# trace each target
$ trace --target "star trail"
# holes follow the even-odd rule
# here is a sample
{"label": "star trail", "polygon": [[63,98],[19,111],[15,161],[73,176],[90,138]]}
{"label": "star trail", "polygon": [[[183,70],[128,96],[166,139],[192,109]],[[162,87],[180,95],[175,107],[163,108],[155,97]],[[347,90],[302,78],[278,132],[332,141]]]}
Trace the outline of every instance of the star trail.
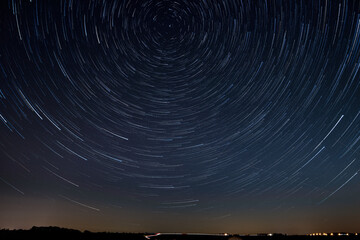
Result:
{"label": "star trail", "polygon": [[0,206],[0,227],[17,228],[39,225],[57,225],[81,229],[128,231],[258,232],[269,231],[296,233],[335,231],[359,231],[360,167],[360,1],[203,0],[199,1],[181,0],[59,0],[53,1],[5,0],[1,3],[0,26]]}

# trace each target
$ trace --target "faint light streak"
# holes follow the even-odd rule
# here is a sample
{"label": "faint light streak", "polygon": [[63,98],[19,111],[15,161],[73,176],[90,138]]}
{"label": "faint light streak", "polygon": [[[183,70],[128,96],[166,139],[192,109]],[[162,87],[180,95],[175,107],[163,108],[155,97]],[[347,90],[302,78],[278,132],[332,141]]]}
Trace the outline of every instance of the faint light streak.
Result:
{"label": "faint light streak", "polygon": [[58,195],[61,197],[71,202],[79,205],[86,208],[96,211],[100,211],[100,209],[96,208],[86,204],[76,201],[63,195]]}
{"label": "faint light streak", "polygon": [[352,176],[344,183],[338,188],[324,199],[317,204],[321,204],[323,203],[337,192],[342,188],[355,177],[358,173],[357,171],[353,176]]}
{"label": "faint light streak", "polygon": [[336,127],[342,119],[344,116],[345,115],[342,115],[333,127],[323,139],[315,148],[314,150],[318,148],[326,139],[332,132]]}
{"label": "faint light streak", "polygon": [[20,190],[16,187],[8,182],[2,178],[0,176],[0,180],[6,184],[19,193],[23,195],[25,195],[23,191]]}
{"label": "faint light streak", "polygon": [[59,175],[47,168],[43,166],[44,169],[48,171],[52,174],[66,182],[76,187],[79,187],[79,185],[74,183],[71,181]]}

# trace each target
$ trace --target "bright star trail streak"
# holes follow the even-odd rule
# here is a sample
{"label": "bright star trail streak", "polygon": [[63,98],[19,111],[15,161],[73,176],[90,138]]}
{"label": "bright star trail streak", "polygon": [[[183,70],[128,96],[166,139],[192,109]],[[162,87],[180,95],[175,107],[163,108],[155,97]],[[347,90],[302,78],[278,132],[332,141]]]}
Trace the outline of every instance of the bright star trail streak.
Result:
{"label": "bright star trail streak", "polygon": [[49,225],[102,231],[169,232],[232,232],[236,233],[269,232],[299,233],[337,231],[359,231],[360,193],[360,55],[360,1],[204,0],[200,1],[178,0],[57,0],[51,1],[3,0],[0,9],[0,228],[29,228],[34,225]]}

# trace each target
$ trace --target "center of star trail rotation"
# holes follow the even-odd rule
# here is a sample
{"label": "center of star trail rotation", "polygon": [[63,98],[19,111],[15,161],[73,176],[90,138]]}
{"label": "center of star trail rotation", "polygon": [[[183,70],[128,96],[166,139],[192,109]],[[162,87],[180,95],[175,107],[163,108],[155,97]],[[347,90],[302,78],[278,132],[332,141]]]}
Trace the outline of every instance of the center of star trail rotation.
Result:
{"label": "center of star trail rotation", "polygon": [[85,209],[99,211],[113,204],[119,204],[130,209],[137,205],[160,212],[196,211],[205,213],[209,209],[214,209],[214,219],[222,220],[231,217],[232,208],[241,209],[253,204],[271,209],[308,205],[315,207],[337,200],[341,192],[352,191],[359,199],[358,185],[360,136],[359,43],[360,24],[359,5],[358,1],[188,1],[184,0],[68,1],[24,1],[14,0],[3,4],[1,17],[0,76],[0,127],[1,189],[8,194],[27,196],[38,194],[61,200]]}

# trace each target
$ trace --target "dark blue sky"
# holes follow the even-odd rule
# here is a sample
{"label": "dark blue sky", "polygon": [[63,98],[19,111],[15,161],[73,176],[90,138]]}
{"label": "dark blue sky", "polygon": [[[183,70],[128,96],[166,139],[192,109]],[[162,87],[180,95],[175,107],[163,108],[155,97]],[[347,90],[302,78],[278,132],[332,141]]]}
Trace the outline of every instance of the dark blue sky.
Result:
{"label": "dark blue sky", "polygon": [[0,26],[0,205],[0,228],[28,228],[34,225],[53,225],[92,230],[170,232],[230,232],[237,233],[270,232],[305,233],[320,231],[359,231],[360,195],[360,88],[360,5],[358,1],[262,1],[214,0],[192,1],[182,0],[66,1],[24,1],[15,0],[1,3]]}

